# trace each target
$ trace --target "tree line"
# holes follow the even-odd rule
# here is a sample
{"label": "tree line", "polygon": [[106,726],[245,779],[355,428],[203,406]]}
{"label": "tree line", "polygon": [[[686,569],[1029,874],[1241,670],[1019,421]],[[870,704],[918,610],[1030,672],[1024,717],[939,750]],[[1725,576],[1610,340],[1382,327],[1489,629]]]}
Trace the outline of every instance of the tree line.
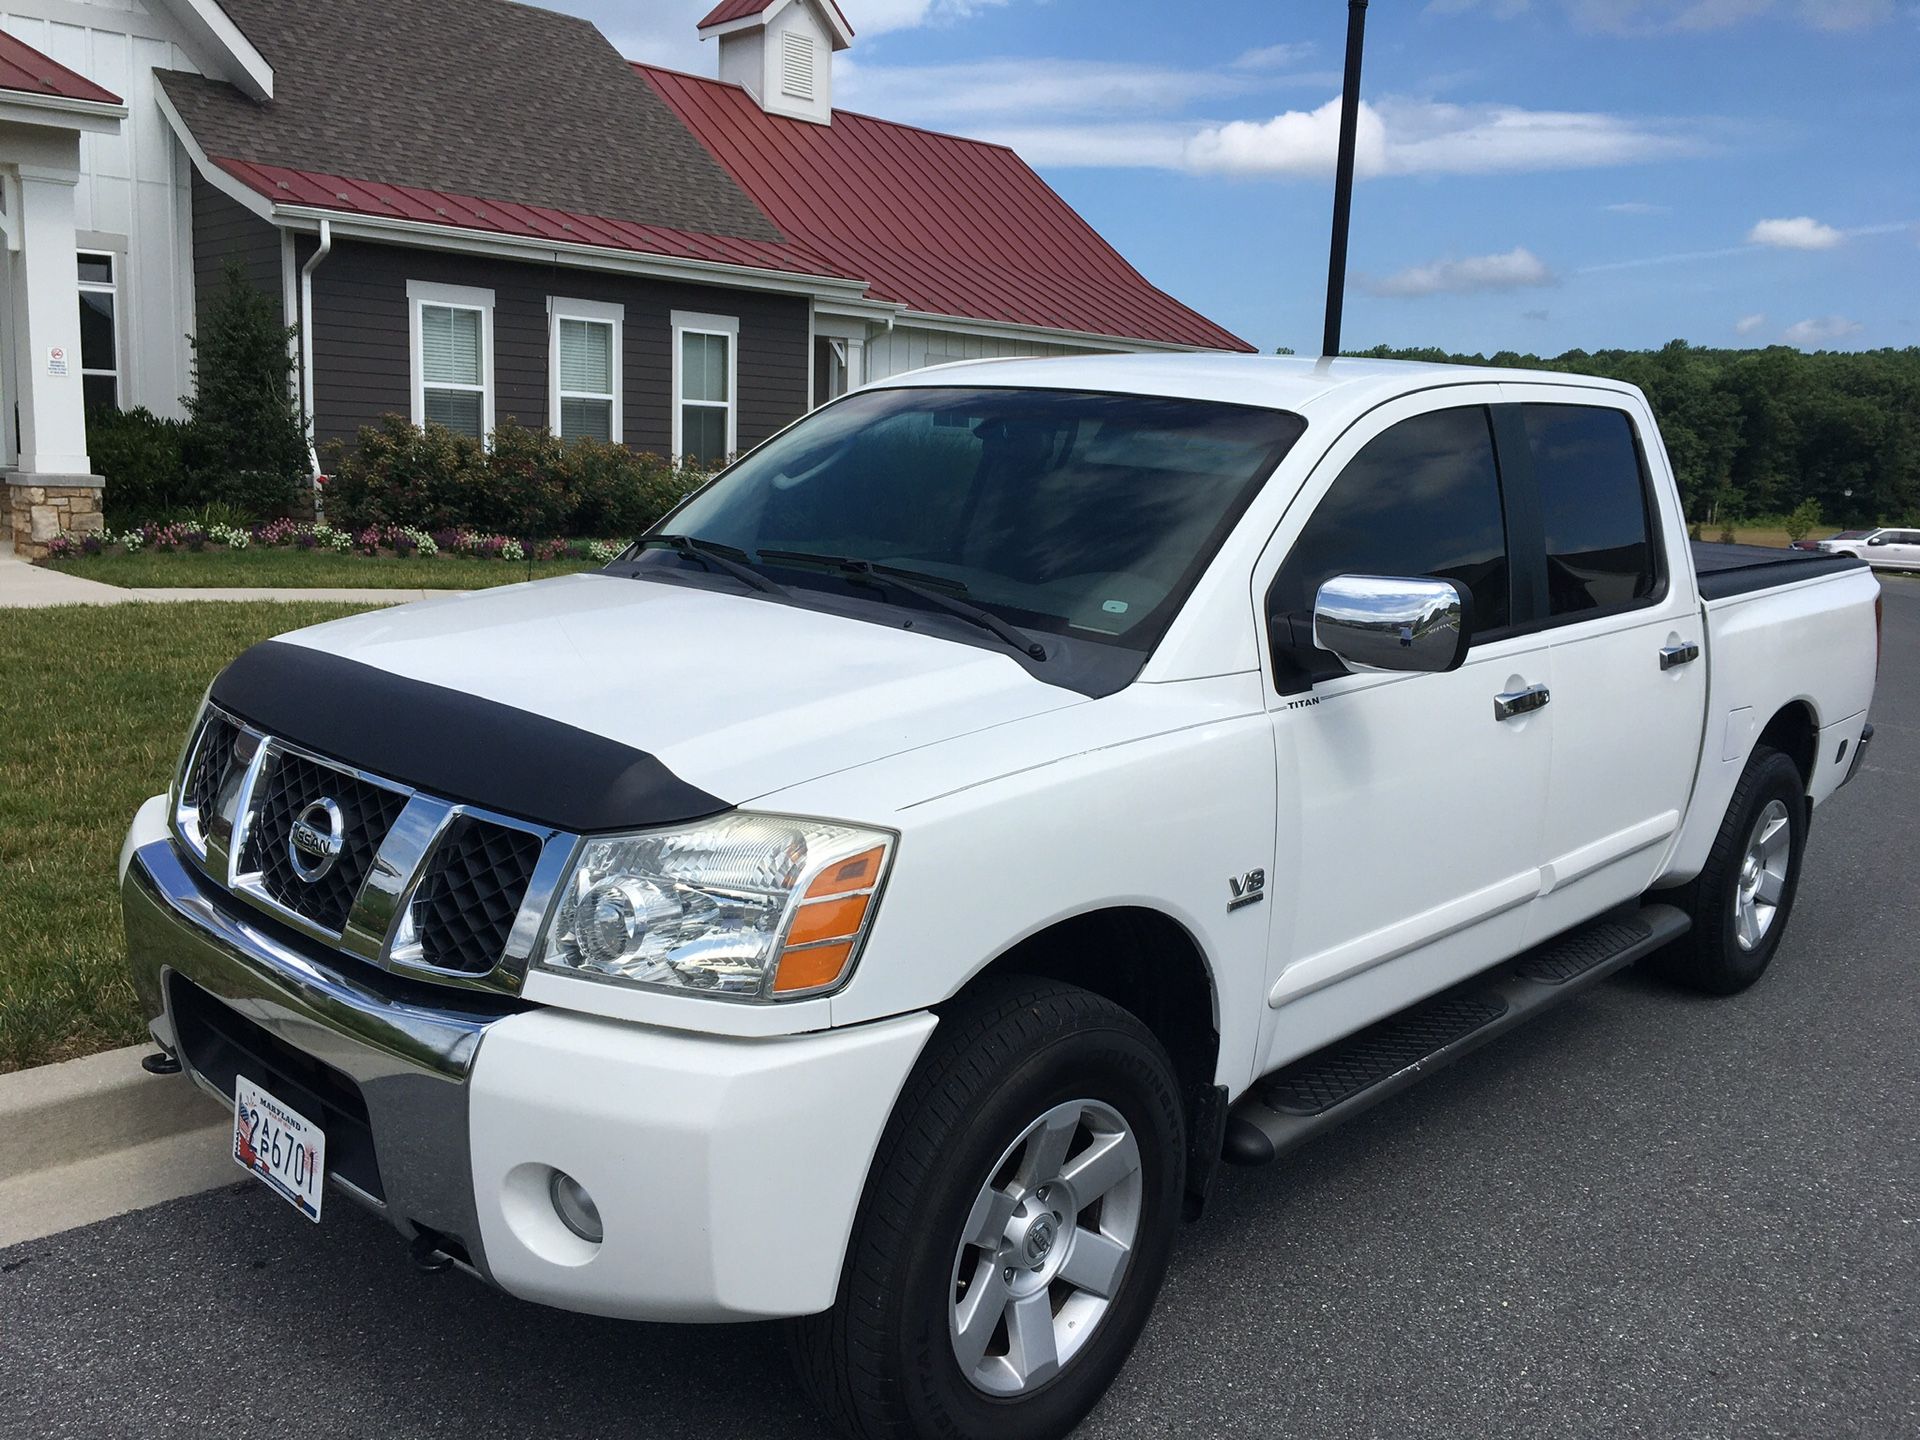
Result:
{"label": "tree line", "polygon": [[1569,371],[1607,376],[1636,384],[1647,394],[1659,421],[1691,521],[1722,525],[1792,515],[1834,528],[1920,523],[1920,347],[1854,352],[1805,352],[1782,346],[1743,350],[1701,348],[1676,339],[1658,350],[1572,350],[1550,358],[1504,350],[1491,356],[1452,354],[1433,348],[1396,349],[1384,346],[1356,353],[1367,357]]}

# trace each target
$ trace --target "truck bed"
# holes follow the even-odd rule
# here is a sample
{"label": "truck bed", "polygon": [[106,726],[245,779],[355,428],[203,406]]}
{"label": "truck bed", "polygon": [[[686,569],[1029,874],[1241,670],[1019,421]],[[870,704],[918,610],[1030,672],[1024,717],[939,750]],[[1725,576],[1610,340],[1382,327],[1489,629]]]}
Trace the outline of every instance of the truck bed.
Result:
{"label": "truck bed", "polygon": [[1691,546],[1701,599],[1711,601],[1802,581],[1816,576],[1854,568],[1865,568],[1865,562],[1853,556],[1778,549],[1759,546],[1695,542]]}

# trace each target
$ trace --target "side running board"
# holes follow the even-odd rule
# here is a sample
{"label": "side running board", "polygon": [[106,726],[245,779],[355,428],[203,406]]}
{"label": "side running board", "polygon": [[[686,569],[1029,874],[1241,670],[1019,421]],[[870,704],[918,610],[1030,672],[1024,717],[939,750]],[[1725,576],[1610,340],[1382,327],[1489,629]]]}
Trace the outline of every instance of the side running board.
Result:
{"label": "side running board", "polygon": [[1227,1119],[1223,1157],[1232,1164],[1266,1164],[1318,1134],[1362,1112],[1490,1040],[1581,992],[1601,979],[1683,935],[1690,925],[1689,917],[1670,905],[1652,904],[1631,912],[1614,912],[1545,943],[1504,964],[1386,1018],[1260,1079],[1234,1106]]}

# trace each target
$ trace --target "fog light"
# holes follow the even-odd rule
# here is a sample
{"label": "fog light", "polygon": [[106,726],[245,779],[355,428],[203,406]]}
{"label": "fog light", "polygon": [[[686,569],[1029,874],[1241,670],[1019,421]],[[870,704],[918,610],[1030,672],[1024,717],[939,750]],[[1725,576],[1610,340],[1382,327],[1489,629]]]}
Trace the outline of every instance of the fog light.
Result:
{"label": "fog light", "polygon": [[573,1177],[556,1169],[551,1174],[549,1182],[550,1198],[557,1215],[573,1234],[592,1244],[600,1244],[604,1233],[600,1215],[590,1193]]}

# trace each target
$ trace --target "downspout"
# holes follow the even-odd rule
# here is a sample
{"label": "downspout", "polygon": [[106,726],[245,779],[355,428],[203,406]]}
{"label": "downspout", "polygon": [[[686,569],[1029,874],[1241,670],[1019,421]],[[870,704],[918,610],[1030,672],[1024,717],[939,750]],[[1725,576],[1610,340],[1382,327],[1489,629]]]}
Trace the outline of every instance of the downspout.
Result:
{"label": "downspout", "polygon": [[316,251],[300,269],[300,300],[301,394],[311,474],[316,477],[321,473],[318,465],[314,413],[314,370],[312,328],[313,307],[312,298],[312,273],[329,254],[331,246],[330,220],[323,216],[319,221],[319,242]]}

